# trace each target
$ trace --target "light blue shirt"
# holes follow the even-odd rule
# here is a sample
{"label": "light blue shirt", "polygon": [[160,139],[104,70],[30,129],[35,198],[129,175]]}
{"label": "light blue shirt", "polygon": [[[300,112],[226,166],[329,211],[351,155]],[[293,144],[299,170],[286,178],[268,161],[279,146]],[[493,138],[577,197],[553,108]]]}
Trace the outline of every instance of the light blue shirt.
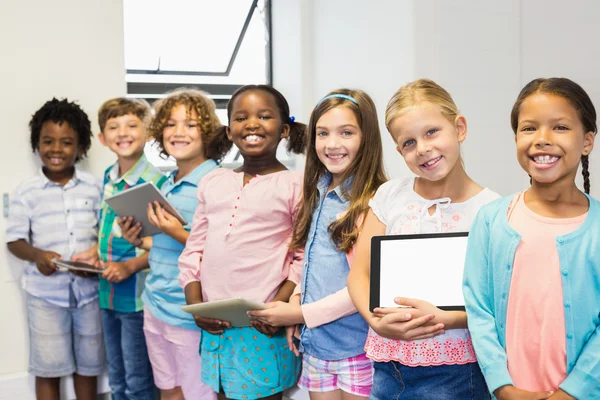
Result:
{"label": "light blue shirt", "polygon": [[[88,250],[97,244],[98,230],[98,214],[101,198],[101,182],[91,174],[76,168],[73,176],[64,186],[49,180],[40,169],[38,174],[20,184],[13,193],[10,205],[5,238],[6,244],[22,239],[39,249],[56,252],[65,260],[70,260],[73,255],[79,252]],[[34,262],[28,262],[22,278],[22,286],[30,295],[41,298],[59,307],[81,307],[98,298],[98,278],[83,278],[65,271],[59,271],[47,276],[41,275]]]}
{"label": "light blue shirt", "polygon": [[[149,261],[150,269],[145,281],[145,286],[142,296],[143,303],[156,318],[170,325],[188,329],[198,330],[192,315],[181,310],[181,306],[186,304],[184,291],[179,284],[178,278],[179,272],[178,259],[185,246],[165,233],[159,233],[152,236],[152,247],[149,254]],[[191,228],[194,213],[198,203],[197,193],[198,183],[204,175],[218,168],[218,164],[214,160],[209,159],[197,167],[189,174],[177,182],[174,181],[177,171],[173,171],[162,186],[161,191],[188,223],[185,228],[188,232]]]}
{"label": "light blue shirt", "polygon": [[[510,202],[514,196],[510,196],[498,200],[482,208],[474,221],[470,234],[465,268],[463,289],[468,317],[468,325],[478,360],[491,393],[503,385],[513,385],[507,366],[506,345],[506,321],[508,300],[514,259],[521,237],[508,223],[507,213]],[[588,196],[590,204],[587,218],[578,229],[568,234],[556,237],[556,245],[559,256],[563,294],[566,335],[567,370],[568,376],[559,387],[578,399],[600,399],[600,202]]]}
{"label": "light blue shirt", "polygon": [[[350,200],[345,197],[340,185],[327,193],[331,180],[331,174],[327,174],[320,179],[317,187],[319,194],[319,203],[313,214],[310,228],[305,249],[305,262],[301,281],[302,289],[302,295],[301,304],[307,304],[317,301],[346,287],[349,269],[346,253],[336,249],[336,244],[332,240],[328,229],[330,224],[338,219],[338,215],[347,211],[350,205]],[[312,328],[302,327],[301,332],[301,351],[322,360],[339,360],[356,356],[364,353],[364,346],[368,331],[368,325],[358,312],[320,326]]]}

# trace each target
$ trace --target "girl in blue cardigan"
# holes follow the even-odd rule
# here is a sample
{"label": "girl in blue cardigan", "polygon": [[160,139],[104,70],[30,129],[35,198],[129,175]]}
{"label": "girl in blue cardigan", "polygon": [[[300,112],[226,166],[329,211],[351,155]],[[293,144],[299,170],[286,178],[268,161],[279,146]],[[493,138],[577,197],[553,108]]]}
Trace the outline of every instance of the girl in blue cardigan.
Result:
{"label": "girl in blue cardigan", "polygon": [[[511,124],[515,134],[518,161],[531,178],[531,186],[526,191],[497,201],[482,208],[471,230],[464,279],[464,291],[469,327],[477,357],[490,391],[499,399],[583,399],[587,400],[600,399],[600,236],[600,203],[589,195],[588,157],[593,147],[596,130],[596,113],[590,98],[580,86],[566,78],[534,79],[521,92],[511,113]],[[580,164],[582,165],[585,193],[576,188],[575,179]]]}

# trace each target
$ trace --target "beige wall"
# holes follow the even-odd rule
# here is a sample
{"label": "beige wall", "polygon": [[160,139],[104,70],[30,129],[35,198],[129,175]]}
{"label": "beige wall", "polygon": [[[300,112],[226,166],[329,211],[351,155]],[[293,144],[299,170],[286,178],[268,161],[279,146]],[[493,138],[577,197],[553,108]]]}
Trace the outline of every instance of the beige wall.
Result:
{"label": "beige wall", "polygon": [[[122,5],[118,0],[89,1],[67,0],[3,0],[0,5],[0,78],[0,114],[4,122],[0,134],[3,143],[1,193],[9,193],[23,180],[35,173],[38,167],[37,160],[30,150],[28,124],[31,115],[48,100],[54,96],[77,101],[91,118],[94,132],[98,132],[96,112],[102,101],[112,96],[124,95],[125,91],[123,50]],[[28,359],[28,338],[24,299],[19,280],[22,268],[22,263],[10,256],[4,245],[5,218],[0,218],[0,234],[2,241],[0,248],[0,319],[4,327],[0,330],[0,399],[26,399],[33,395],[30,391],[23,392],[23,380],[30,383],[26,378]],[[95,139],[86,166],[99,176],[112,160],[112,156]]]}

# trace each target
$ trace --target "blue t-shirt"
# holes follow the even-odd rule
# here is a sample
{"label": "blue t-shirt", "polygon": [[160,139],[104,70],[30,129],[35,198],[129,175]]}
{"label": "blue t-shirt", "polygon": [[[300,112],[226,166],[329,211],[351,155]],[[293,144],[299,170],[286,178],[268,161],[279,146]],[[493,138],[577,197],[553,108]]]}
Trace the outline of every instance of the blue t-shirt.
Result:
{"label": "blue t-shirt", "polygon": [[[142,296],[143,303],[156,318],[170,325],[187,329],[199,329],[196,325],[192,315],[181,310],[181,306],[186,304],[184,291],[179,284],[178,278],[179,272],[178,259],[185,246],[165,233],[159,233],[152,236],[152,246],[149,256],[150,271],[145,281],[145,286]],[[205,175],[219,167],[215,160],[209,159],[197,167],[189,174],[177,182],[173,181],[178,171],[173,171],[163,185],[161,191],[167,198],[178,212],[185,218],[188,223],[185,227],[189,232],[198,200],[196,193],[199,181]]]}

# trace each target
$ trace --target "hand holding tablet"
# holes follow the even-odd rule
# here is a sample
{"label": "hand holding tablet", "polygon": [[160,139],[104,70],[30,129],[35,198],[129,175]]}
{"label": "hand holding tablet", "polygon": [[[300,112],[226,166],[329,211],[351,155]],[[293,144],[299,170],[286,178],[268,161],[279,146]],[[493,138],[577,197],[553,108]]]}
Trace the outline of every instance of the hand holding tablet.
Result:
{"label": "hand holding tablet", "polygon": [[83,262],[62,260],[58,259],[53,260],[57,267],[71,271],[82,272],[97,274],[102,274],[106,268],[100,267],[101,268]]}
{"label": "hand holding tablet", "polygon": [[443,310],[464,310],[464,300],[462,292],[462,281],[468,238],[468,233],[464,232],[455,233],[376,236],[372,238],[371,249],[370,310],[380,307],[400,307],[393,301],[398,296],[424,300]]}
{"label": "hand holding tablet", "polygon": [[[196,316],[219,321],[225,321],[234,327],[242,327],[251,326],[251,319],[246,312],[253,310],[259,310],[267,308],[265,304],[251,301],[241,298],[232,298],[182,306],[182,310]],[[213,328],[218,328],[218,324]]]}
{"label": "hand holding tablet", "polygon": [[131,188],[110,197],[106,198],[106,202],[114,211],[120,217],[132,216],[134,220],[141,223],[142,228],[140,236],[150,236],[161,232],[161,230],[152,224],[148,218],[148,204],[156,202],[170,214],[172,215],[184,225],[188,223],[160,191],[153,182],[148,182]]}

